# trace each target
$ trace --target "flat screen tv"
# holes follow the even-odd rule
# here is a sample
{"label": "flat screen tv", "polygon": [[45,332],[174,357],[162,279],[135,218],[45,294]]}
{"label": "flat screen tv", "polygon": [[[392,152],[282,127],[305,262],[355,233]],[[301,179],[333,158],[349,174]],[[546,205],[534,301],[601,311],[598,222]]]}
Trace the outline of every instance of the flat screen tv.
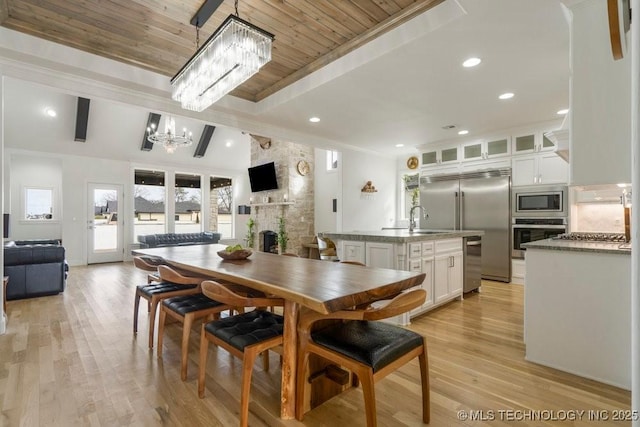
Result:
{"label": "flat screen tv", "polygon": [[278,188],[274,162],[270,162],[262,165],[248,168],[251,190],[253,192],[258,192],[268,190],[273,190]]}

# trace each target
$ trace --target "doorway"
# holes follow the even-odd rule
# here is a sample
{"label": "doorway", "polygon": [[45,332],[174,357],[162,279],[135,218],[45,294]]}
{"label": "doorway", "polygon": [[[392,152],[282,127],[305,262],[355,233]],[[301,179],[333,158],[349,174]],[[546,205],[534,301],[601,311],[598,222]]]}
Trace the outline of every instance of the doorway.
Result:
{"label": "doorway", "polygon": [[123,261],[124,256],[123,241],[123,218],[120,211],[123,205],[123,186],[118,184],[102,184],[88,183],[88,190],[88,260],[88,264],[115,262]]}

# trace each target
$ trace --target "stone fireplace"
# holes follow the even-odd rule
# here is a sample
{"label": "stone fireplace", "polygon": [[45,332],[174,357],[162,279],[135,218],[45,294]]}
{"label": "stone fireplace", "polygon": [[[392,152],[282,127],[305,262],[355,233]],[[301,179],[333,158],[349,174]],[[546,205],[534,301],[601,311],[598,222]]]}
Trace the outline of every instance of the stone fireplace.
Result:
{"label": "stone fireplace", "polygon": [[277,233],[273,231],[269,230],[264,230],[259,232],[258,236],[259,244],[258,250],[263,252],[278,253]]}
{"label": "stone fireplace", "polygon": [[[251,194],[251,217],[255,222],[256,237],[254,243],[254,247],[261,251],[265,251],[264,233],[278,229],[279,218],[283,218],[288,239],[286,252],[305,256],[308,250],[303,247],[303,243],[308,243],[312,241],[314,234],[314,149],[310,146],[279,140],[272,140],[270,145],[261,146],[258,140],[251,138],[251,166],[255,166],[270,162],[275,162],[278,190],[260,192]],[[302,160],[309,166],[309,170],[298,171],[298,164]],[[277,254],[277,233],[273,245]]]}

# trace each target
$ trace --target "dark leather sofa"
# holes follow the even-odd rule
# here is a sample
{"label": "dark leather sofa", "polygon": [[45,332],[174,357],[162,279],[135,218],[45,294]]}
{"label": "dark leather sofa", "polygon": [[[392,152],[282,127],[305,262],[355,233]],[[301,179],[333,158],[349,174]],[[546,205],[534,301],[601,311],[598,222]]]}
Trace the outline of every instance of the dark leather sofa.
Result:
{"label": "dark leather sofa", "polygon": [[9,282],[6,291],[6,299],[11,300],[57,294],[64,291],[68,272],[68,265],[65,258],[65,249],[58,240],[28,240],[24,241],[12,241],[4,244],[4,276],[9,276]]}
{"label": "dark leather sofa", "polygon": [[162,234],[140,235],[137,236],[141,248],[148,248],[172,246],[197,245],[218,243],[222,234],[214,232],[201,232],[199,233],[170,233]]}

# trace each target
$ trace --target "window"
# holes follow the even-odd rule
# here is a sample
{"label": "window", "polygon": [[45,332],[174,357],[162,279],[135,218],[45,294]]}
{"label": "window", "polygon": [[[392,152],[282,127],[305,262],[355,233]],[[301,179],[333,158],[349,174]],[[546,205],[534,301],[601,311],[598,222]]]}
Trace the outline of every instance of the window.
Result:
{"label": "window", "polygon": [[222,238],[233,238],[233,217],[232,213],[233,199],[233,193],[232,180],[228,178],[214,176],[210,178],[210,188],[211,196],[210,217],[209,230],[221,233]]}
{"label": "window", "polygon": [[53,220],[54,206],[53,188],[43,188],[29,187],[25,189],[25,211],[24,219],[29,220]]}
{"label": "window", "polygon": [[327,151],[327,162],[326,167],[327,171],[333,170],[337,170],[338,166],[338,153],[339,152],[331,150]]}
{"label": "window", "polygon": [[137,240],[137,235],[143,235],[161,233],[166,232],[165,207],[165,200],[166,196],[165,185],[165,173],[161,171],[135,170],[134,173],[134,235]]}
{"label": "window", "polygon": [[202,197],[201,186],[201,175],[181,173],[175,173],[175,189],[174,193],[175,213],[175,233],[189,233],[202,231],[201,216],[201,201]]}
{"label": "window", "polygon": [[402,208],[401,219],[405,219],[409,218],[409,212],[412,206],[419,204],[419,177],[418,173],[413,175],[402,175],[402,181],[401,204]]}

